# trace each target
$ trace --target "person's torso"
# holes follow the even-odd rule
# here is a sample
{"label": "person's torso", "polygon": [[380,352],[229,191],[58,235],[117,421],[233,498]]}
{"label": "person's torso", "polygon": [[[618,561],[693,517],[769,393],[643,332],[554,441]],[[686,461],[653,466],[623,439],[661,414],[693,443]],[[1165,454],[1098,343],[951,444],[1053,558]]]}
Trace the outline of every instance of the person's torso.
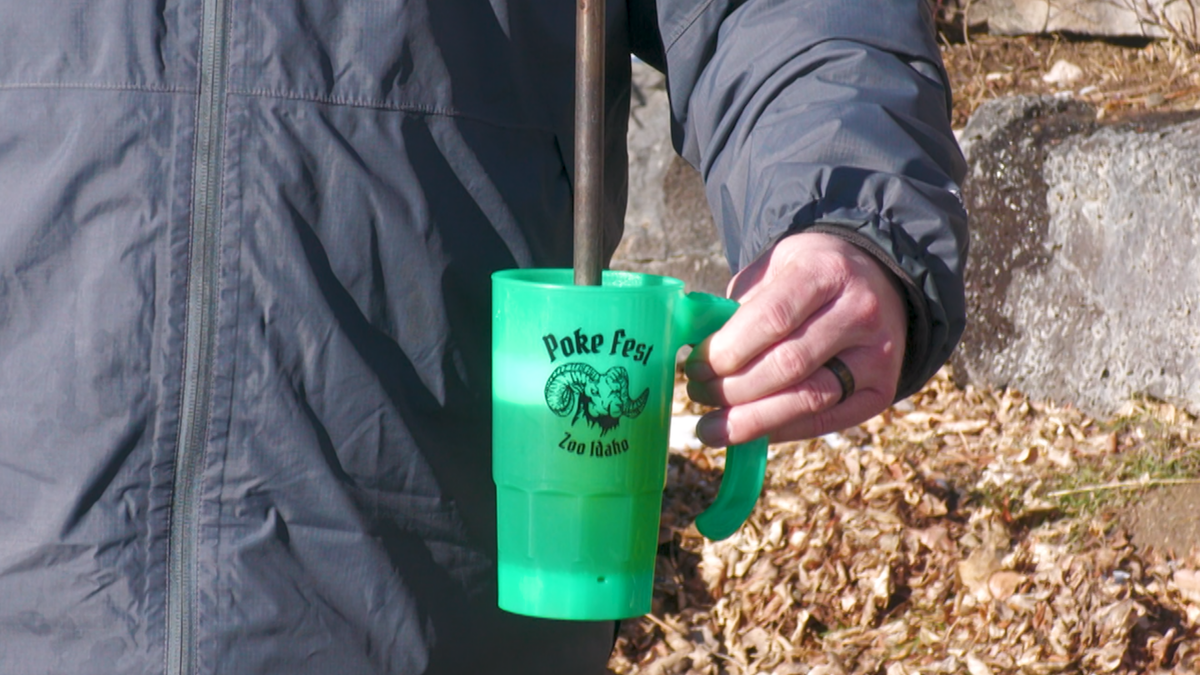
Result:
{"label": "person's torso", "polygon": [[[546,627],[549,644],[528,641],[538,633],[491,608],[493,509],[489,448],[488,275],[505,266],[570,265],[573,4],[524,1],[482,3],[453,0],[358,2],[339,0],[136,2],[126,0],[0,1],[0,458],[0,673],[458,673],[490,650],[495,672],[536,650],[604,649],[611,627]],[[622,134],[628,49],[620,3],[610,4],[611,134]],[[621,213],[608,213],[608,250],[615,246]],[[612,161],[609,181],[621,185],[625,165]],[[610,158],[621,158],[623,138],[610,139]]]}

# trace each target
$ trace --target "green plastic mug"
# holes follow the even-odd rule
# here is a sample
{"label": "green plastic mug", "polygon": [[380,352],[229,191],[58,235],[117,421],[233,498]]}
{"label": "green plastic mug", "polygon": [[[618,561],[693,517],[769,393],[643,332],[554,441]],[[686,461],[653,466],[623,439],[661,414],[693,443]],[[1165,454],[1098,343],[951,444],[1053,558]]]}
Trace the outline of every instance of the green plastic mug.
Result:
{"label": "green plastic mug", "polygon": [[[682,345],[698,343],[721,326],[736,311],[736,302],[707,294],[683,292],[684,283],[674,278],[606,270],[600,286],[575,286],[571,269],[527,269],[496,272],[493,276],[493,475],[497,487],[499,608],[542,618],[608,621],[650,612],[662,493],[664,487],[676,352]],[[711,539],[726,539],[744,523],[759,496],[766,468],[766,438],[728,449],[724,476],[716,501],[695,520],[700,532]]]}

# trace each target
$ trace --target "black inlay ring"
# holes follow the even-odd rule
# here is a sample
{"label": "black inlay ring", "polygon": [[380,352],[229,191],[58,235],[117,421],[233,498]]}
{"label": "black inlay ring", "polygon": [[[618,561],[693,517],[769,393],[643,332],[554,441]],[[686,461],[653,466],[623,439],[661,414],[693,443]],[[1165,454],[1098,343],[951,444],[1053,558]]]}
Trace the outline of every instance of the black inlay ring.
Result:
{"label": "black inlay ring", "polygon": [[855,380],[853,375],[849,368],[838,357],[833,357],[824,364],[836,377],[841,387],[842,394],[838,402],[840,404],[853,394],[855,390]]}

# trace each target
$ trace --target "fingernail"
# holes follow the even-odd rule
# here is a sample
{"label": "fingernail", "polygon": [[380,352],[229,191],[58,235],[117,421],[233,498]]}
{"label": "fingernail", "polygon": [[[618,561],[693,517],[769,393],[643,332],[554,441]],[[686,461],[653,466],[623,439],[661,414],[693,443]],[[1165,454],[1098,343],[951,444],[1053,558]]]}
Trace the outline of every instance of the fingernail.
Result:
{"label": "fingernail", "polygon": [[688,378],[692,380],[705,381],[711,380],[715,377],[715,373],[707,363],[702,361],[689,361],[685,366],[685,373]]}
{"label": "fingernail", "polygon": [[690,400],[701,405],[712,405],[709,401],[706,390],[703,384],[693,379],[689,379],[686,389],[687,395]]}
{"label": "fingernail", "polygon": [[696,434],[700,441],[711,447],[725,447],[728,443],[728,422],[724,414],[711,414],[701,418],[697,424]]}

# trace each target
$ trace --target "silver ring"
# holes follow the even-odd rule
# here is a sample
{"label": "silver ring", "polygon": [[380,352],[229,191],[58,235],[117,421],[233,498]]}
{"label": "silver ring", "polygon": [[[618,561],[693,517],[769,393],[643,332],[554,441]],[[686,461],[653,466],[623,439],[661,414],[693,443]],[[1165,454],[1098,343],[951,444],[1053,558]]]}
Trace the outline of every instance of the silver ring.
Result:
{"label": "silver ring", "polygon": [[855,392],[855,380],[853,375],[849,368],[838,357],[832,357],[823,365],[832,372],[837,379],[841,388],[842,395],[838,401],[839,404],[843,402]]}

